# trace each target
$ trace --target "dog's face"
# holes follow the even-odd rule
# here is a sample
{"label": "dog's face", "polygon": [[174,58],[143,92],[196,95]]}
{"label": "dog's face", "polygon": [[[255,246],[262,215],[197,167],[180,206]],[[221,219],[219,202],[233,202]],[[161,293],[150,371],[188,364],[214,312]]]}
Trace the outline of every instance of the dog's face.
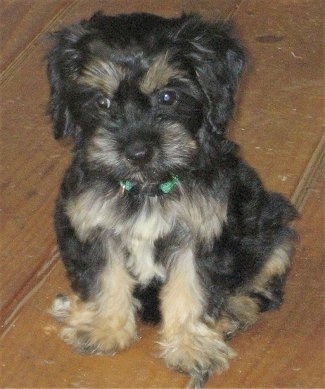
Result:
{"label": "dog's face", "polygon": [[229,37],[226,25],[208,25],[192,15],[174,19],[167,19],[145,14],[111,17],[96,14],[90,20],[56,33],[56,44],[50,52],[48,71],[51,88],[50,110],[54,123],[56,138],[72,135],[78,139],[78,146],[83,152],[86,163],[95,166],[119,180],[130,180],[138,182],[161,182],[169,176],[193,169],[200,162],[214,159],[233,108],[233,98],[244,60],[243,52],[237,42]]}

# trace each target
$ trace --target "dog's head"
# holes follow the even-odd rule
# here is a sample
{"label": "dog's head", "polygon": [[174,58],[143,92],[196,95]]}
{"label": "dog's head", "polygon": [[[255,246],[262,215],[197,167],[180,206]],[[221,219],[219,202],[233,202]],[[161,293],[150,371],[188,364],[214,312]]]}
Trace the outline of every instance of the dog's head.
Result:
{"label": "dog's head", "polygon": [[55,138],[71,136],[79,139],[78,143],[86,151],[85,156],[88,162],[119,179],[157,182],[170,175],[176,175],[197,165],[203,159],[213,161],[224,138],[224,131],[232,113],[234,95],[244,62],[244,53],[237,41],[229,36],[229,27],[224,23],[207,24],[195,16],[184,16],[174,19],[166,19],[146,14],[137,14],[108,17],[98,13],[89,20],[56,33],[54,46],[48,54],[48,73],[51,89],[49,111],[53,119]]}

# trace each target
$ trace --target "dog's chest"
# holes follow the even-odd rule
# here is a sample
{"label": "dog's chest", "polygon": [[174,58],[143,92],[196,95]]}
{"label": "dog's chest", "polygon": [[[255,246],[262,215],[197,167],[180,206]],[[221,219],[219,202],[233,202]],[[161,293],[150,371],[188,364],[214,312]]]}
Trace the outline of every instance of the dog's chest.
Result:
{"label": "dog's chest", "polygon": [[222,230],[222,226],[226,219],[226,205],[215,199],[192,194],[191,198],[183,196],[180,200],[165,202],[164,207],[157,198],[149,198],[136,210],[123,208],[117,200],[99,196],[93,191],[89,191],[70,201],[66,209],[72,224],[80,240],[85,241],[91,239],[99,233],[105,241],[109,250],[110,245],[109,240],[114,239],[120,246],[121,252],[125,253],[126,265],[130,271],[141,283],[145,284],[155,277],[165,280],[165,267],[155,259],[155,242],[171,233],[176,225],[189,233],[190,240],[194,242],[198,239],[210,244],[219,236]]}
{"label": "dog's chest", "polygon": [[166,235],[171,231],[173,224],[173,220],[172,216],[165,212],[159,204],[156,202],[144,206],[138,214],[134,216],[121,232],[122,242],[126,246],[128,253],[126,264],[129,269],[143,285],[147,283],[153,278],[157,277],[163,280],[165,277],[165,270],[162,264],[155,261],[155,241],[160,238]]}
{"label": "dog's chest", "polygon": [[114,245],[120,247],[120,252],[125,258],[125,263],[129,270],[137,279],[140,283],[145,284],[155,277],[159,278],[163,280],[165,277],[165,271],[163,265],[155,262],[155,241],[169,233],[173,227],[174,221],[174,216],[169,212],[163,209],[159,202],[156,198],[147,199],[138,210],[133,210],[132,207],[121,207],[116,199],[108,199],[97,194],[93,191],[88,191],[75,198],[71,199],[66,206],[66,211],[75,230],[80,240],[85,241],[100,237],[109,252],[112,240],[114,240]]}

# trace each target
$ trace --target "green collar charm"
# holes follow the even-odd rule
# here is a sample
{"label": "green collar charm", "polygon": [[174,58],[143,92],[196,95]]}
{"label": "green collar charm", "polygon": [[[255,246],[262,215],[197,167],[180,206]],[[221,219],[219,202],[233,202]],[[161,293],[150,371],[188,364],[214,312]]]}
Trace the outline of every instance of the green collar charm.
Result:
{"label": "green collar charm", "polygon": [[122,189],[122,193],[127,192],[138,193],[142,193],[148,196],[156,196],[171,193],[176,186],[178,185],[179,181],[178,177],[174,174],[171,179],[165,182],[153,186],[151,185],[145,186],[142,188],[137,184],[133,183],[133,182],[128,180],[120,181],[120,185]]}

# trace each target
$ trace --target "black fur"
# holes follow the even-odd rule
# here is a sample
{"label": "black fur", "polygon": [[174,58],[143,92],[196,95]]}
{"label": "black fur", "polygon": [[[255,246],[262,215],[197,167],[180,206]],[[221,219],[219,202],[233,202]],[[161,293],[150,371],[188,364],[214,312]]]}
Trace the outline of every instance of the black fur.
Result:
{"label": "black fur", "polygon": [[159,308],[159,294],[162,284],[161,280],[157,279],[153,279],[148,285],[144,286],[138,285],[134,292],[135,297],[141,301],[141,307],[140,312],[142,320],[148,323],[157,324],[161,321],[161,316]]}
{"label": "black fur", "polygon": [[[157,198],[157,203],[165,212],[171,204],[179,204],[195,195],[201,198],[214,199],[227,206],[226,219],[223,223],[221,233],[215,236],[212,243],[200,236],[181,220],[176,220],[172,230],[155,241],[155,261],[169,271],[173,255],[184,242],[195,241],[196,269],[206,296],[206,314],[216,319],[220,316],[229,297],[243,291],[259,303],[261,311],[277,307],[281,302],[285,275],[270,280],[265,286],[267,294],[252,291],[248,288],[277,247],[293,240],[294,233],[287,224],[296,217],[296,211],[285,197],[266,191],[256,173],[240,159],[237,146],[227,138],[225,132],[233,111],[235,93],[245,62],[244,50],[238,41],[232,37],[230,25],[222,22],[208,24],[196,16],[183,16],[173,20],[145,14],[124,15],[113,17],[96,14],[90,19],[54,34],[55,43],[48,55],[48,75],[51,87],[49,111],[54,123],[54,134],[56,138],[71,136],[75,138],[73,161],[65,176],[57,203],[55,219],[59,246],[73,288],[84,301],[91,300],[98,292],[98,279],[106,263],[105,243],[116,233],[114,224],[109,228],[97,227],[83,240],[72,225],[66,210],[70,201],[90,190],[107,199],[114,198],[114,207],[119,210],[121,224],[134,220],[144,213],[149,217],[152,211],[147,200],[145,188],[169,180],[171,176],[178,176],[180,183],[172,192]],[[176,93],[176,102],[169,104],[160,103],[163,96],[158,88],[148,93],[142,92],[139,84],[158,55],[168,52],[168,65],[187,75],[172,78],[162,90]],[[92,59],[113,63],[126,73],[114,93],[106,101],[101,90],[81,81]],[[160,320],[159,294],[164,281],[155,276],[146,284],[137,283],[134,294],[141,302],[140,312],[144,320],[156,323]],[[101,141],[107,149],[107,160],[104,153],[99,156],[90,147],[98,135],[98,128],[103,130]],[[119,196],[123,179],[135,182],[142,189]],[[166,140],[168,131],[173,131],[174,141]],[[103,109],[103,102],[110,105],[108,109]],[[172,149],[180,141],[179,149]],[[197,146],[191,150],[190,142]],[[125,248],[126,262],[129,254]],[[171,128],[177,123],[177,130]],[[129,272],[137,279],[136,273]]]}

